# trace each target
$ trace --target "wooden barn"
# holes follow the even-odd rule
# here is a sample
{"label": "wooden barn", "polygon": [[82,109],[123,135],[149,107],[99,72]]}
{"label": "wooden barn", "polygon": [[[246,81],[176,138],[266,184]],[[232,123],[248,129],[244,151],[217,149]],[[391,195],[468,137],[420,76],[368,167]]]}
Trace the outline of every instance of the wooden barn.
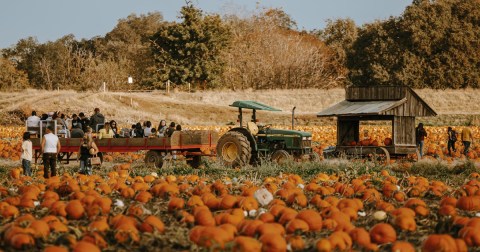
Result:
{"label": "wooden barn", "polygon": [[[410,88],[406,86],[350,86],[346,88],[346,96],[345,100],[317,114],[318,117],[326,117],[333,116],[337,117],[337,151],[352,151],[352,146],[347,146],[354,141],[358,143],[360,139],[360,121],[386,121],[391,122],[392,134],[392,144],[386,146],[382,146],[382,149],[388,151],[390,155],[404,155],[411,154],[416,152],[415,130],[415,117],[433,116],[437,115],[435,111]],[[369,152],[368,147],[363,145],[362,152]],[[375,153],[375,147],[372,145],[371,151]]]}

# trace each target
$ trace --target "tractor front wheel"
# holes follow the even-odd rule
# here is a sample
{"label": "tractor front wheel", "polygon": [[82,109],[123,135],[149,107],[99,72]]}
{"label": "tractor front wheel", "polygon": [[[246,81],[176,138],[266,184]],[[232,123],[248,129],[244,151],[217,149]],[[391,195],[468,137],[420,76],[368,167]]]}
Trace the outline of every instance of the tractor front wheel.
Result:
{"label": "tractor front wheel", "polygon": [[287,151],[283,150],[277,150],[272,154],[271,158],[274,163],[283,164],[289,161],[290,160],[292,160],[292,157]]}
{"label": "tractor front wheel", "polygon": [[252,154],[252,149],[248,140],[247,137],[239,132],[231,131],[224,134],[219,140],[217,144],[217,157],[224,165],[229,166],[244,166],[249,164]]}

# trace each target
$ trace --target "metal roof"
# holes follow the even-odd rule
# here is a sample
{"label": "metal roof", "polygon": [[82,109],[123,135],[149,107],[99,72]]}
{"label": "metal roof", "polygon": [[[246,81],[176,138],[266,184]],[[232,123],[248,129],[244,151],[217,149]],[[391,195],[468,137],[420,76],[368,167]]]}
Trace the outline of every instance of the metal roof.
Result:
{"label": "metal roof", "polygon": [[400,100],[386,101],[343,101],[317,114],[317,117],[338,116],[344,116],[367,115],[381,115],[385,112],[389,110],[404,104],[407,100],[406,98]]}
{"label": "metal roof", "polygon": [[279,109],[277,109],[261,103],[254,101],[235,101],[235,102],[230,105],[230,106],[234,107],[250,109],[258,110],[275,111],[282,111]]}

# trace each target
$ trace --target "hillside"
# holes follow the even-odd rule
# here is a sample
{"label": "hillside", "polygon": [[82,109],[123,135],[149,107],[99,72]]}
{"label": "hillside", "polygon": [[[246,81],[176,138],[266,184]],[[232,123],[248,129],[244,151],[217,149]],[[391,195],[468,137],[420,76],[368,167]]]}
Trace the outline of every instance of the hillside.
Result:
{"label": "hillside", "polygon": [[[299,90],[235,91],[208,91],[191,93],[181,92],[173,92],[169,94],[159,91],[150,93],[92,92],[58,91],[48,91],[28,90],[16,93],[0,93],[0,112],[2,124],[21,124],[21,113],[28,114],[34,109],[41,113],[58,110],[68,114],[83,112],[89,116],[95,107],[99,107],[107,119],[114,119],[124,125],[131,124],[139,121],[150,120],[156,125],[160,119],[177,122],[185,125],[222,125],[236,121],[237,110],[227,106],[236,100],[256,100],[284,110],[278,113],[261,112],[259,117],[261,122],[285,125],[289,125],[291,121],[291,108],[296,105],[296,113],[297,123],[303,125],[333,123],[333,119],[316,119],[315,114],[323,109],[344,99],[344,89],[305,89]],[[415,91],[440,115],[435,118],[421,118],[422,121],[430,124],[447,125],[480,124],[480,90],[476,89],[456,90],[439,90],[424,89]]]}

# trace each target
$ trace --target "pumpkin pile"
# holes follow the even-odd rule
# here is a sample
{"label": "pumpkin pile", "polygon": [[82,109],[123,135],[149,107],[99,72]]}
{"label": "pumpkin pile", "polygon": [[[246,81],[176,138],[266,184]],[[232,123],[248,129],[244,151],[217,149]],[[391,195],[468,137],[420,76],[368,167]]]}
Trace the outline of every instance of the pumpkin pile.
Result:
{"label": "pumpkin pile", "polygon": [[409,176],[401,179],[384,170],[356,178],[347,178],[333,174],[319,173],[307,181],[295,174],[283,174],[276,177],[266,177],[260,182],[227,178],[213,180],[195,175],[157,177],[152,175],[130,177],[131,164],[125,163],[118,165],[104,176],[66,175],[43,179],[40,171],[35,178],[22,176],[20,168],[11,170],[8,186],[0,187],[0,213],[4,223],[0,231],[0,246],[9,249],[44,249],[48,251],[98,251],[119,246],[136,249],[155,244],[156,238],[167,242],[178,229],[185,230],[189,243],[180,245],[175,243],[176,249],[194,249],[198,247],[216,250],[253,251],[300,251],[305,250],[328,251],[360,250],[369,251],[385,250],[400,251],[414,251],[414,247],[421,247],[423,251],[465,251],[469,248],[480,248],[480,218],[474,216],[480,209],[480,174],[474,173],[464,185],[455,188],[441,181],[428,179],[418,176]]}

